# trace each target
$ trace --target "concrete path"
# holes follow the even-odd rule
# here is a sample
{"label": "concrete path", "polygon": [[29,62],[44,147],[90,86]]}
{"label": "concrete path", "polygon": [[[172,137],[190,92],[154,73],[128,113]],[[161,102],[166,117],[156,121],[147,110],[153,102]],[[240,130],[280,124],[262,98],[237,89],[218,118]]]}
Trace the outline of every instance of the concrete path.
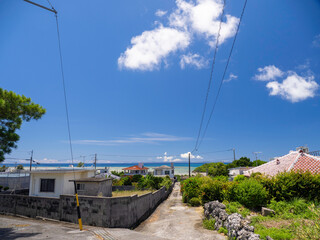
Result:
{"label": "concrete path", "polygon": [[183,203],[182,202],[182,197],[180,191],[180,183],[176,183],[172,193],[169,198],[160,205],[150,217],[136,228],[133,232],[135,231],[148,236],[158,237],[157,239],[194,240],[194,239],[201,240],[224,240],[227,238],[225,237],[215,231],[205,230],[202,226],[203,207],[190,207]]}
{"label": "concrete path", "polygon": [[80,231],[77,224],[49,220],[49,221],[40,220],[36,219],[8,216],[4,215],[0,215],[0,239],[12,240],[15,239],[28,239],[37,240],[41,239],[68,240],[72,239],[79,240],[100,240],[104,239],[111,240],[117,240],[113,237],[103,228],[94,227],[88,226],[84,226],[84,230]]}

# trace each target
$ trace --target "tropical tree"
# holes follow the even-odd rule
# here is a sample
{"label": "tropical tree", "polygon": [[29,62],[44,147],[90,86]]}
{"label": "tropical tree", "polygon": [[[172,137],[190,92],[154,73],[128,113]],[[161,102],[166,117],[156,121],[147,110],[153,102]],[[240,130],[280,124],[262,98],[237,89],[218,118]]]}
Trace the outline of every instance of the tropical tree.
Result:
{"label": "tropical tree", "polygon": [[46,111],[43,107],[31,101],[31,99],[26,97],[23,95],[19,95],[11,91],[3,90],[5,89],[0,88],[0,162],[4,161],[4,155],[11,153],[13,148],[17,148],[16,144],[20,138],[16,131],[20,129],[23,122],[24,121],[28,122],[33,119],[36,120],[40,119]]}
{"label": "tropical tree", "polygon": [[84,163],[83,162],[79,162],[77,166],[78,167],[84,167]]}

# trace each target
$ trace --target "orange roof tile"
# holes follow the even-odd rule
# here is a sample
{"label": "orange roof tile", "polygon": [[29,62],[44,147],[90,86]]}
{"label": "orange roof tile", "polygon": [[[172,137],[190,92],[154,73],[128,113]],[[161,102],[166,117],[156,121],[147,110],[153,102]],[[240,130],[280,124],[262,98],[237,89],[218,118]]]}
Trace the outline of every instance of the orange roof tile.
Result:
{"label": "orange roof tile", "polygon": [[129,167],[121,169],[124,170],[146,170],[150,168],[143,167],[141,168],[137,165]]}

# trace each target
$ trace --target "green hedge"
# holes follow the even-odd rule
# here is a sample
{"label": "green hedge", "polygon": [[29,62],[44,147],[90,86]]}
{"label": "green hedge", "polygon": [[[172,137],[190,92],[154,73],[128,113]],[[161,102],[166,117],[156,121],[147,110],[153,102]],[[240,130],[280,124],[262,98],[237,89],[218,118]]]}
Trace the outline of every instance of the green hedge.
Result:
{"label": "green hedge", "polygon": [[256,174],[252,177],[248,179],[241,177],[232,182],[227,182],[223,179],[219,179],[208,177],[193,177],[186,180],[181,184],[181,190],[183,194],[183,201],[190,204],[190,199],[195,198],[201,199],[201,203],[203,204],[210,201],[218,200],[221,202],[225,200],[230,202],[237,201],[249,208],[256,208],[264,206],[272,200],[281,201],[289,201],[295,198],[301,198],[313,201],[320,201],[320,174],[313,175],[309,172],[304,173],[300,172],[285,172],[271,178],[260,174]]}

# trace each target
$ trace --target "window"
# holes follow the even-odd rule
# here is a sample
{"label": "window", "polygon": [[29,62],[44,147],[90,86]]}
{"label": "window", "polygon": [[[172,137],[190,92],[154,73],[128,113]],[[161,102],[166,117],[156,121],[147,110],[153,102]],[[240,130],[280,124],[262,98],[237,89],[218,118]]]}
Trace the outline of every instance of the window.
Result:
{"label": "window", "polygon": [[165,171],[165,175],[169,175],[170,173],[170,171]]}
{"label": "window", "polygon": [[40,192],[54,192],[55,184],[55,179],[41,179],[40,186]]}
{"label": "window", "polygon": [[174,170],[172,170],[172,174],[174,174]]}
{"label": "window", "polygon": [[85,184],[77,184],[77,190],[84,190],[85,188]]}

